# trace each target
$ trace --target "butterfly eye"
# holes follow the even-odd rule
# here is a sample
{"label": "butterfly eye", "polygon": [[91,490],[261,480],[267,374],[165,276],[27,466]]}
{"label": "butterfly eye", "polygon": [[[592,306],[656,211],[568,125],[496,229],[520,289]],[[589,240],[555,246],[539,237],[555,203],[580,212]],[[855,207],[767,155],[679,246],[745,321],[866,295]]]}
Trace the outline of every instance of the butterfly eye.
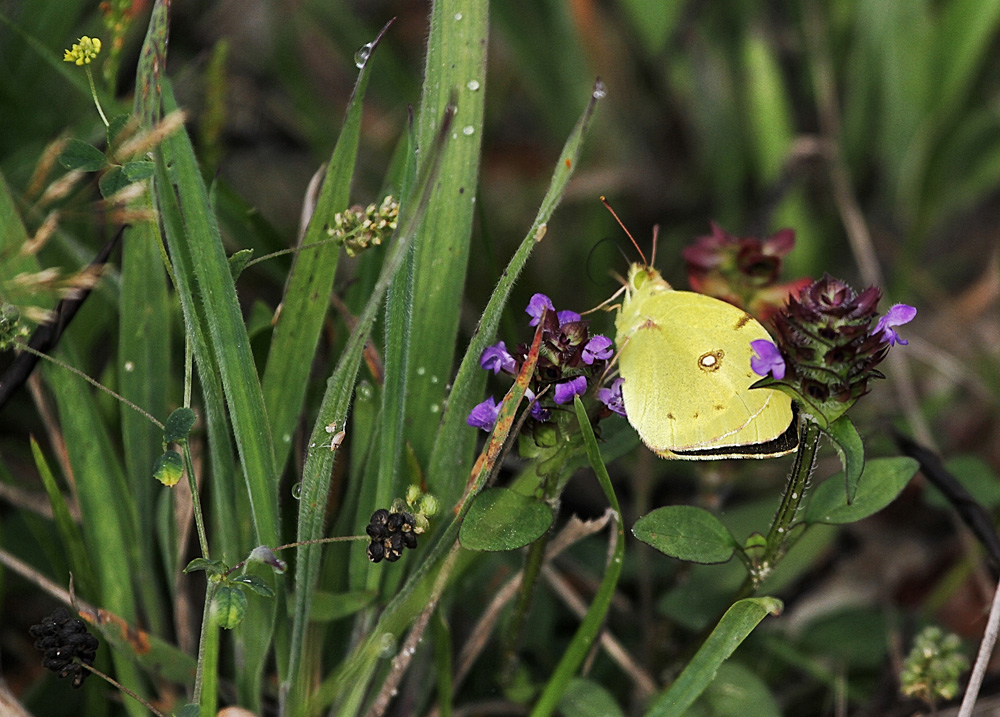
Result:
{"label": "butterfly eye", "polygon": [[724,350],[716,350],[705,353],[698,358],[698,365],[703,371],[712,372],[719,370],[721,367],[724,354]]}

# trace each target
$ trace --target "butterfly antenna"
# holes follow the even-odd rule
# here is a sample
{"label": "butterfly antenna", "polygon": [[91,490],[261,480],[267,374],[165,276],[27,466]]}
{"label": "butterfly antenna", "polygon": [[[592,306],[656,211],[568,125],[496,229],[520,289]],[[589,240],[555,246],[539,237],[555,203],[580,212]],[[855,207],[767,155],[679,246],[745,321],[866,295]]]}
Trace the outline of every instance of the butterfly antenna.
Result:
{"label": "butterfly antenna", "polygon": [[651,266],[656,267],[656,255],[658,243],[659,226],[658,224],[653,226],[652,239],[652,245]]}
{"label": "butterfly antenna", "polygon": [[647,265],[645,256],[638,244],[634,238],[603,195],[600,198],[602,203],[611,214],[636,248],[645,265]]}

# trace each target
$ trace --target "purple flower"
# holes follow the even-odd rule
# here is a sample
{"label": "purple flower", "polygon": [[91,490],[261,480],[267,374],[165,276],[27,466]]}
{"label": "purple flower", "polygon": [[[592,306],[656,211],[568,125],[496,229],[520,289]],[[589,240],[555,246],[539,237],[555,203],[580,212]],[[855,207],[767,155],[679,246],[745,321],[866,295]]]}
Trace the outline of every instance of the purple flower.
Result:
{"label": "purple flower", "polygon": [[785,362],[777,346],[770,341],[763,339],[751,341],[751,347],[755,353],[750,362],[752,370],[762,376],[772,375],[777,380],[782,380],[786,372]]}
{"label": "purple flower", "polygon": [[497,375],[501,370],[511,374],[515,373],[516,366],[516,362],[514,358],[507,350],[504,342],[500,340],[497,344],[487,347],[483,352],[480,359],[481,367],[486,370],[491,370]]}
{"label": "purple flower", "polygon": [[499,413],[500,407],[492,396],[474,407],[467,418],[467,424],[473,427],[479,428],[487,432],[492,430],[496,422]]}
{"label": "purple flower", "polygon": [[585,364],[590,365],[596,360],[605,360],[611,357],[612,353],[612,343],[610,339],[602,335],[593,335],[584,347],[581,358]]}
{"label": "purple flower", "polygon": [[892,327],[906,324],[914,318],[917,312],[916,308],[905,304],[896,304],[890,308],[888,312],[879,319],[872,334],[874,336],[880,336],[882,341],[886,341],[891,345],[907,345],[908,341],[899,337],[896,331]]}
{"label": "purple flower", "polygon": [[546,408],[538,401],[534,400],[536,396],[534,392],[530,388],[526,390],[525,397],[532,402],[530,405],[530,416],[534,419],[541,422],[547,422],[550,418],[550,411]]}
{"label": "purple flower", "polygon": [[573,322],[581,321],[582,318],[580,314],[569,310],[565,310],[557,312],[557,317],[559,325],[562,326],[565,324]]}
{"label": "purple flower", "polygon": [[587,381],[585,376],[578,376],[567,381],[555,384],[553,399],[556,404],[564,404],[573,400],[574,396],[584,394],[587,389]]}
{"label": "purple flower", "polygon": [[624,406],[622,392],[623,378],[618,377],[611,383],[610,388],[602,388],[598,390],[597,395],[598,400],[605,405],[612,411],[626,417],[626,412]]}
{"label": "purple flower", "polygon": [[554,306],[549,298],[545,295],[540,293],[536,293],[531,298],[525,312],[533,318],[529,324],[531,326],[537,326],[545,310],[554,311]]}

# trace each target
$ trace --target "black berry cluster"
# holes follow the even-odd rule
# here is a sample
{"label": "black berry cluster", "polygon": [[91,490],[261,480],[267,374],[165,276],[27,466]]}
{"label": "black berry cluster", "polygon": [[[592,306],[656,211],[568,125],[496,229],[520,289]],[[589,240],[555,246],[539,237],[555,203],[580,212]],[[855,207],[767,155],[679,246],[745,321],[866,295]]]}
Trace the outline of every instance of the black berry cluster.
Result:
{"label": "black berry cluster", "polygon": [[389,562],[396,562],[401,556],[404,548],[416,549],[417,545],[417,536],[414,531],[415,519],[413,515],[405,511],[397,512],[391,512],[385,509],[379,509],[374,512],[366,529],[371,541],[367,549],[367,556],[373,563],[377,563],[384,559]]}
{"label": "black berry cluster", "polygon": [[90,673],[73,659],[77,658],[82,662],[92,666],[99,643],[97,638],[87,632],[87,628],[82,620],[70,617],[66,609],[60,607],[36,625],[29,627],[29,633],[36,638],[35,648],[44,652],[43,667],[57,673],[58,677],[63,678],[73,675],[72,687],[79,688]]}

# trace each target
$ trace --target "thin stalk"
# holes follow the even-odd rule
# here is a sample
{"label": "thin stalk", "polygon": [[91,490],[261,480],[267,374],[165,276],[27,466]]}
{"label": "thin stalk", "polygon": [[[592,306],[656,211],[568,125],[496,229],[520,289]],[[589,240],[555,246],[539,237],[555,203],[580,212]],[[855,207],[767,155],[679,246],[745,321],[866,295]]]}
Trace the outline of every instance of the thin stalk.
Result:
{"label": "thin stalk", "polygon": [[530,547],[525,562],[511,623],[511,629],[506,632],[506,637],[504,641],[503,658],[502,683],[507,684],[513,678],[517,659],[517,651],[526,622],[535,588],[543,565],[551,531],[547,530],[543,536],[539,537]]}
{"label": "thin stalk", "polygon": [[183,445],[184,449],[183,452],[186,472],[188,477],[191,492],[195,523],[199,539],[199,542],[203,558],[210,559],[209,549],[203,515],[201,509],[198,488],[195,477],[193,463],[188,442],[184,441]]}

